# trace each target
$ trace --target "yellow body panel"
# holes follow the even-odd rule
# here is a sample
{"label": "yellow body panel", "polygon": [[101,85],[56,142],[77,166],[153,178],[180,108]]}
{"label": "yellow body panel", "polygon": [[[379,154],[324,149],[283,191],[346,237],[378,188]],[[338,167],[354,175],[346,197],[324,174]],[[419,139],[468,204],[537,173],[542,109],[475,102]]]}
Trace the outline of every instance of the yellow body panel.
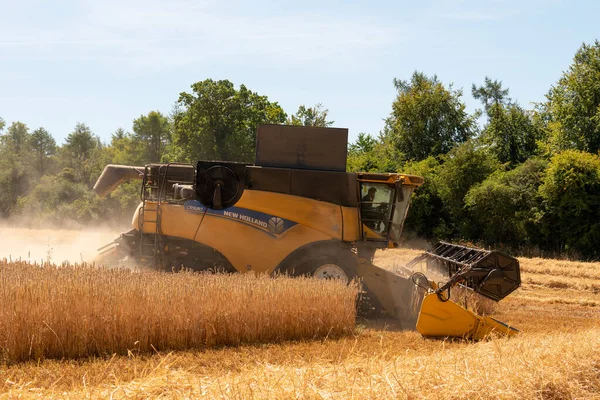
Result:
{"label": "yellow body panel", "polygon": [[[297,222],[305,226],[316,230],[335,239],[342,240],[342,210],[340,206],[330,203],[303,197],[271,192],[246,190],[236,205],[236,206],[270,214]],[[354,213],[358,215],[357,209],[354,209]]]}
{"label": "yellow body panel", "polygon": [[416,327],[419,332],[424,336],[431,337],[460,337],[478,340],[484,339],[492,333],[496,333],[511,336],[519,332],[518,330],[507,325],[488,316],[482,317],[464,308],[458,304],[450,300],[446,301],[441,301],[437,294],[431,293],[426,295],[422,303]]}
{"label": "yellow body panel", "polygon": [[[195,241],[211,247],[222,253],[239,272],[251,271],[271,273],[290,253],[307,244],[334,239],[342,240],[342,214],[347,215],[349,220],[355,224],[355,232],[348,228],[348,233],[354,241],[358,238],[358,218],[356,209],[348,208],[343,211],[341,207],[333,204],[296,196],[260,191],[245,191],[238,203],[230,209],[217,212],[210,210],[206,214],[201,210],[186,209],[186,205],[164,203],[160,205],[160,231],[162,235]],[[156,203],[147,202],[144,214],[143,232],[151,234],[156,233]],[[279,233],[270,232],[268,224],[271,218],[277,218],[290,227]],[[134,216],[132,223],[134,228],[139,230],[141,204]]]}
{"label": "yellow body panel", "polygon": [[352,242],[356,241],[360,239],[359,224],[359,218],[357,208],[353,207],[341,207],[343,218],[343,235],[342,239],[345,241]]}
{"label": "yellow body panel", "polygon": [[[177,238],[193,240],[213,248],[223,254],[238,271],[272,272],[289,254],[301,247],[311,243],[333,239],[348,242],[361,240],[358,207],[344,207],[331,203],[300,196],[255,190],[246,190],[233,208],[216,213],[212,209],[203,216],[203,206],[197,202],[192,209],[181,204],[161,203],[158,218],[156,214],[157,202],[146,201],[143,226],[144,233],[153,234],[157,232],[155,221],[160,220],[160,234]],[[278,233],[269,232],[268,222],[272,218],[281,219],[288,227],[284,232]],[[390,184],[400,179],[410,185],[419,185],[410,181],[410,176],[394,174],[385,174]],[[366,239],[383,239],[380,235],[363,225]],[[142,225],[140,220],[141,204],[134,216],[132,224],[138,231]]]}
{"label": "yellow body panel", "polygon": [[378,239],[382,239],[382,236],[378,234],[378,233],[367,226],[363,224],[363,229],[364,237],[367,239],[371,239],[373,240]]}

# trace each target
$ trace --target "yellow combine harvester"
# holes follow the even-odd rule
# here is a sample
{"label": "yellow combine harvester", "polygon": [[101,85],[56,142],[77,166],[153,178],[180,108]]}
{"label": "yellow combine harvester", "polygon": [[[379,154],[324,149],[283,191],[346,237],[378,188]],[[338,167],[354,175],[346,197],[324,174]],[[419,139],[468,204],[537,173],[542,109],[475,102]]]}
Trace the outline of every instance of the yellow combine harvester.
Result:
{"label": "yellow combine harvester", "polygon": [[[414,260],[400,274],[372,265],[374,252],[378,249],[398,246],[413,191],[423,183],[423,178],[404,174],[346,173],[347,129],[261,125],[257,133],[257,156],[254,164],[214,161],[199,161],[195,164],[151,164],[144,167],[108,165],[93,188],[99,195],[105,196],[123,182],[133,179],[141,179],[141,202],[132,218],[133,229],[100,250],[104,262],[122,262],[128,259],[164,270],[188,269],[233,272],[279,273],[351,280],[359,277],[371,301],[390,315],[412,323],[424,336],[481,338],[493,331],[503,334],[512,334],[518,331],[489,317],[478,316],[449,299],[450,288],[459,284],[497,302],[520,286],[519,261],[502,253],[476,249],[444,243]],[[411,265],[421,261],[447,275],[447,281],[439,287],[422,274],[409,273]]]}

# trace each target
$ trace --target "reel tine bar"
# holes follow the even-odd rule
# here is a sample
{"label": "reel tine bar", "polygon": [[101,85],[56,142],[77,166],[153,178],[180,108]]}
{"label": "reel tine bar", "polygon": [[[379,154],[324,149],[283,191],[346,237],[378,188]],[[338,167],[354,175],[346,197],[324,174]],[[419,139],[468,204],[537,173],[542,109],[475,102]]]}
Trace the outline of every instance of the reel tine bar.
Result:
{"label": "reel tine bar", "polygon": [[449,276],[450,280],[436,290],[440,292],[458,283],[473,290],[478,293],[493,300],[497,301],[503,298],[520,286],[521,281],[519,263],[517,259],[501,252],[473,248],[445,242],[440,242],[435,245],[433,250],[427,252],[413,260],[409,265],[425,260],[429,269]]}
{"label": "reel tine bar", "polygon": [[456,269],[460,269],[463,267],[471,267],[479,261],[491,253],[490,251],[462,246],[445,242],[439,242],[432,251],[428,251],[427,255],[436,259],[450,263],[454,265]]}

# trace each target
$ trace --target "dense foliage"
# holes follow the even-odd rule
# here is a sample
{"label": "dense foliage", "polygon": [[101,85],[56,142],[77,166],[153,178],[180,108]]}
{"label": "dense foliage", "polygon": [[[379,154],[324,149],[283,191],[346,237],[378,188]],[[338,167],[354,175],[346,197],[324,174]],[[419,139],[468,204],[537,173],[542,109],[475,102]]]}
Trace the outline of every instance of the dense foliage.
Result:
{"label": "dense foliage", "polygon": [[[593,44],[584,44],[577,52],[571,66],[548,91],[546,101],[529,111],[509,98],[509,90],[499,81],[487,77],[481,85],[472,84],[471,95],[482,102],[482,109],[471,115],[466,114],[461,92],[444,85],[436,78],[415,72],[409,81],[394,80],[398,93],[384,129],[377,138],[361,135],[349,148],[349,170],[400,171],[424,176],[426,183],[415,193],[406,224],[406,234],[431,239],[466,240],[486,245],[505,246],[514,249],[538,249],[577,257],[600,258],[600,207],[598,203],[598,179],[600,169],[600,41]],[[482,126],[476,126],[475,120],[485,120]]]}
{"label": "dense foliage", "polygon": [[[348,149],[348,171],[405,172],[424,176],[427,183],[416,192],[406,225],[406,234],[431,239],[463,240],[516,249],[533,248],[587,258],[598,258],[600,254],[600,142],[600,41],[583,45],[576,53],[571,65],[548,91],[546,101],[529,110],[512,100],[502,82],[488,78],[481,84],[472,84],[471,95],[481,101],[482,109],[470,114],[466,111],[462,91],[420,72],[416,72],[407,80],[393,79],[397,92],[383,130],[374,136],[361,132]],[[209,79],[192,84],[190,93],[181,93],[170,115],[152,111],[133,120],[130,133],[120,127],[114,132],[109,143],[103,143],[85,123],[78,123],[60,146],[43,126],[33,130],[20,120],[8,123],[0,119],[0,217],[27,216],[32,220],[49,220],[60,224],[105,221],[107,214],[114,218],[129,218],[139,199],[136,183],[124,185],[106,199],[100,199],[90,190],[105,165],[109,163],[140,165],[155,161],[188,162],[200,159],[253,161],[256,126],[263,123],[320,126],[333,126],[327,111],[320,102],[311,108],[301,104],[293,115],[287,115],[278,103],[241,85],[237,87],[230,81]]]}
{"label": "dense foliage", "polygon": [[272,123],[281,123],[285,121],[286,115],[282,108],[275,102],[270,102],[266,96],[261,96],[242,85],[237,91],[232,82],[226,81],[214,81],[209,79],[192,85],[193,94],[181,93],[179,103],[186,110],[177,114],[174,119],[173,144],[169,157],[176,159],[190,161],[201,159],[208,159],[230,161],[253,161],[256,128],[259,124]]}
{"label": "dense foliage", "polygon": [[465,110],[465,106],[461,101],[462,92],[447,88],[440,82],[436,76],[430,78],[420,72],[415,72],[409,81],[393,79],[398,94],[392,105],[392,112],[386,123],[385,139],[393,143],[397,150],[400,157],[409,160],[421,160],[431,156],[435,156],[446,153],[456,144],[466,141],[473,134],[474,122]]}
{"label": "dense foliage", "polygon": [[123,185],[105,199],[100,199],[91,189],[106,164],[142,165],[152,162],[189,162],[201,159],[213,159],[243,161],[253,161],[256,127],[263,123],[327,126],[334,124],[327,117],[328,111],[320,103],[310,108],[302,104],[295,113],[288,116],[278,104],[242,85],[238,89],[229,80],[215,81],[209,79],[191,85],[192,93],[181,93],[169,116],[153,110],[133,120],[131,133],[119,127],[113,134],[109,143],[103,143],[87,124],[78,122],[63,144],[58,146],[50,133],[42,127],[32,131],[24,122],[16,121],[7,126],[4,120],[0,117],[0,217],[17,217],[22,222],[70,226],[95,222],[125,221],[130,219],[133,211],[139,202],[139,187],[137,181]]}

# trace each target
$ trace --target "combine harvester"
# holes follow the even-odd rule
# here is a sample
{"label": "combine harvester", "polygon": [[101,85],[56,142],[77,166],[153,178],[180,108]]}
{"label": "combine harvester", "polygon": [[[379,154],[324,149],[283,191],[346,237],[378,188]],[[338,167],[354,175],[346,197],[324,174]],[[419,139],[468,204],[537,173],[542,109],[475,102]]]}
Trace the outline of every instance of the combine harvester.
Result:
{"label": "combine harvester", "polygon": [[[150,164],[144,167],[107,165],[93,189],[103,197],[122,183],[134,179],[141,179],[141,202],[134,215],[131,230],[100,250],[100,262],[116,264],[128,260],[169,271],[183,268],[231,272],[282,273],[348,281],[359,278],[369,298],[389,315],[412,323],[422,335],[429,337],[457,337],[480,339],[493,332],[510,335],[519,331],[491,318],[475,314],[450,299],[450,289],[459,285],[495,301],[501,300],[520,286],[520,268],[516,259],[497,251],[489,251],[442,243],[411,262],[399,274],[372,265],[376,249],[398,247],[413,191],[424,183],[422,177],[402,174],[348,173],[346,167],[348,130],[344,129],[267,125],[260,125],[257,134],[256,160],[254,164],[214,161],[199,161],[195,164]],[[421,273],[408,272],[413,265],[420,262],[447,275],[447,281],[439,286]]]}

